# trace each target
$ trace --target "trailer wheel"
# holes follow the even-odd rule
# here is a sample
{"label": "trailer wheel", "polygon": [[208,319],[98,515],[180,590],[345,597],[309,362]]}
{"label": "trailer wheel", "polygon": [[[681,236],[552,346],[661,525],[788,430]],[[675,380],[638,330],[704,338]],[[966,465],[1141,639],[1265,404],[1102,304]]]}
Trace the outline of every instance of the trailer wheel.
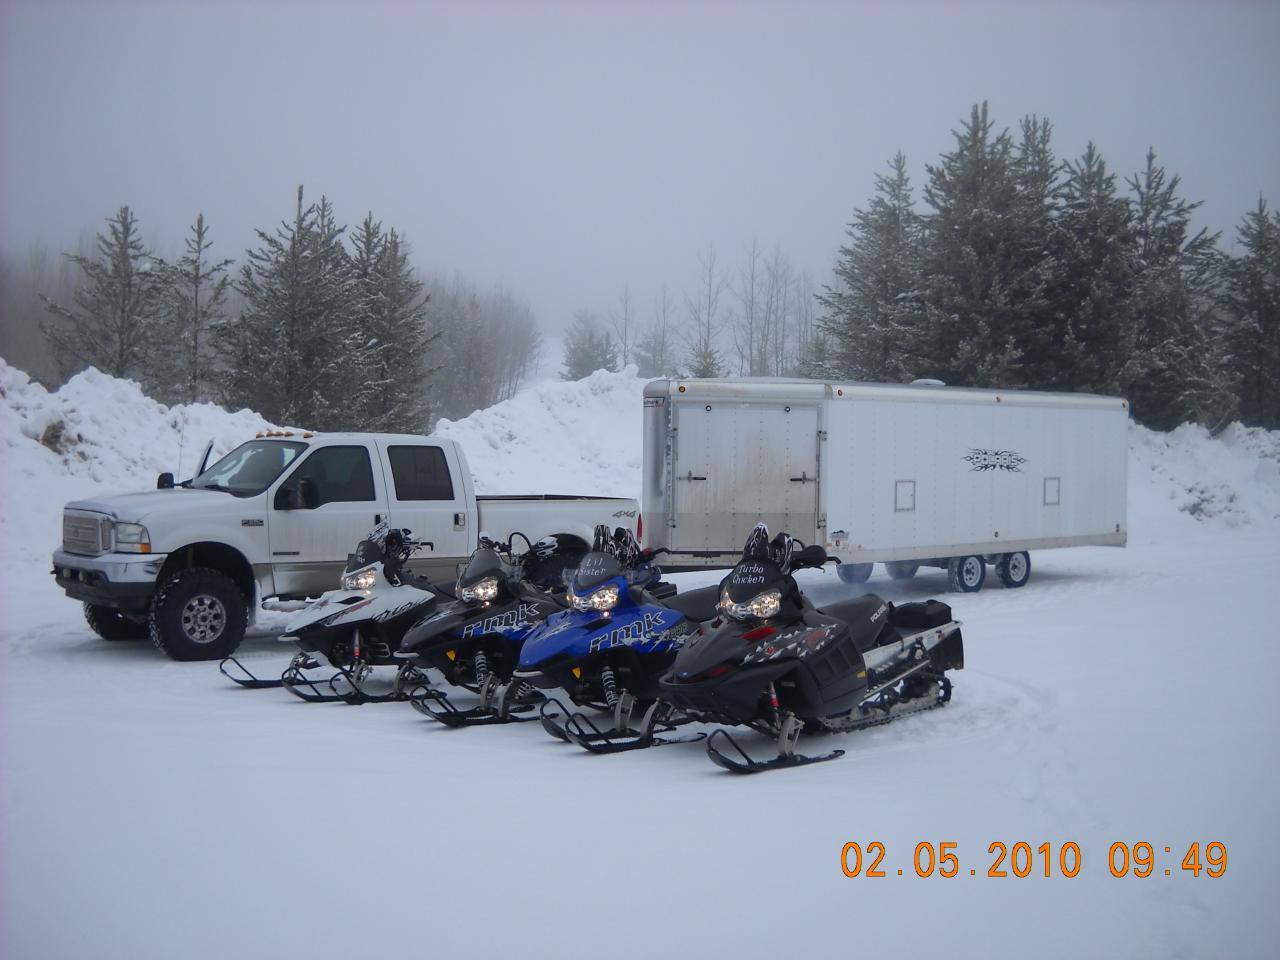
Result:
{"label": "trailer wheel", "polygon": [[978,592],[984,584],[986,572],[985,564],[981,556],[971,555],[951,558],[948,563],[948,571],[949,585],[952,592]]}
{"label": "trailer wheel", "polygon": [[865,583],[869,578],[873,570],[873,564],[869,563],[859,564],[838,564],[837,569],[837,575],[842,582],[849,584]]}
{"label": "trailer wheel", "polygon": [[148,632],[146,624],[131,620],[117,609],[86,603],[83,605],[86,622],[101,639],[113,641],[146,639]]}
{"label": "trailer wheel", "polygon": [[1030,558],[1026,551],[1003,554],[997,565],[997,571],[1001,581],[1006,588],[1017,588],[1025,585],[1029,579],[1031,568]]}
{"label": "trailer wheel", "polygon": [[891,578],[895,580],[906,580],[914,577],[919,568],[919,563],[915,561],[892,561],[884,563],[886,571]]}

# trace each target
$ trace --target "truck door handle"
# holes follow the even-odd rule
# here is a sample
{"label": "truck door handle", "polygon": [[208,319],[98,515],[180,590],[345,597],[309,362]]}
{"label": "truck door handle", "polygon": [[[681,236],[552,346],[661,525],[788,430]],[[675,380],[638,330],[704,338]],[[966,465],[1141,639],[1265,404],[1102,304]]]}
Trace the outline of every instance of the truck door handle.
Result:
{"label": "truck door handle", "polygon": [[688,471],[685,477],[678,479],[683,479],[687,481],[704,481],[708,478],[705,476],[697,476],[692,474],[692,471]]}
{"label": "truck door handle", "polygon": [[807,476],[807,472],[802,471],[801,477],[791,477],[789,482],[795,482],[804,483],[816,481],[816,478],[810,478]]}

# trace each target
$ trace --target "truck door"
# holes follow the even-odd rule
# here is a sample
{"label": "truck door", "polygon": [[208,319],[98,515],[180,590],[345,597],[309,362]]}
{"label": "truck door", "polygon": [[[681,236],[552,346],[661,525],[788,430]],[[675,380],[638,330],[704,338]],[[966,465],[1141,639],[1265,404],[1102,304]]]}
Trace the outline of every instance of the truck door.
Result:
{"label": "truck door", "polygon": [[411,529],[415,539],[433,541],[435,550],[425,550],[416,556],[410,567],[451,585],[456,576],[457,565],[469,556],[478,531],[472,530],[474,512],[468,510],[465,485],[460,480],[460,466],[451,456],[452,450],[433,444],[418,444],[379,440],[378,444],[383,456],[388,484],[388,505],[391,525]]}
{"label": "truck door", "polygon": [[816,405],[750,402],[699,403],[695,401],[679,404],[676,409],[677,434],[673,478],[675,527],[672,531],[672,550],[738,553],[755,523],[765,521],[772,534],[783,530],[808,543],[813,541],[816,527],[818,455],[818,411]]}
{"label": "truck door", "polygon": [[[374,460],[366,443],[317,447],[278,483],[270,499],[269,534],[276,591],[283,595],[315,595],[338,587],[340,575],[348,555],[387,512],[387,501],[379,465]],[[302,478],[310,479],[315,488],[317,504],[312,508],[285,509],[288,491],[297,492]]]}

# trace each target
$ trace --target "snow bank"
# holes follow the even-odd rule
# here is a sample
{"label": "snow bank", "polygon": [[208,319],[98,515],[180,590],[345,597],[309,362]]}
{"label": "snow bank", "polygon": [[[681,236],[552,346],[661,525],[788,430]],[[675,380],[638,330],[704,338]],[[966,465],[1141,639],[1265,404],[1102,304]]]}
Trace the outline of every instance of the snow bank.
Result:
{"label": "snow bank", "polygon": [[135,382],[113,378],[92,368],[81,373],[52,393],[0,359],[0,543],[6,593],[27,588],[31,572],[46,574],[51,550],[60,542],[61,507],[67,501],[97,494],[124,492],[147,488],[161,472],[170,471],[181,477],[190,475],[208,439],[214,439],[214,455],[227,451],[268,425],[251,411],[228,412],[210,403],[168,407],[145,396]]}
{"label": "snow bank", "polygon": [[528,387],[513,398],[457,421],[439,420],[434,433],[457,441],[464,448],[480,493],[544,493],[640,496],[642,455],[642,391],[646,381],[638,377],[636,367],[630,366],[618,374],[601,370],[578,382],[545,381]]}

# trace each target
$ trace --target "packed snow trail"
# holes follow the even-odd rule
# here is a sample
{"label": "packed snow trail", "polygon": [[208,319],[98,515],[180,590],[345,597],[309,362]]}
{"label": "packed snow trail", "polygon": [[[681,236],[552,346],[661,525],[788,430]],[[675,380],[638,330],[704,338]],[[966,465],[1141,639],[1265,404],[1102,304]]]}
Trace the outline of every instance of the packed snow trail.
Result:
{"label": "packed snow trail", "polygon": [[[1135,429],[1131,463],[1131,547],[1038,552],[1028,587],[945,597],[964,624],[966,660],[949,706],[847,737],[802,738],[801,750],[846,749],[839,761],[737,779],[712,766],[699,743],[599,758],[552,740],[535,724],[447,731],[403,705],[304,705],[280,690],[244,691],[219,676],[215,664],[174,664],[145,644],[98,641],[47,576],[62,497],[143,484],[170,456],[142,448],[174,439],[159,426],[178,414],[114,385],[93,416],[134,422],[137,463],[96,479],[79,469],[115,470],[88,437],[60,456],[30,437],[45,412],[18,421],[4,406],[3,616],[0,620],[0,826],[3,854],[1,948],[5,957],[341,957],[396,954],[651,957],[655,951],[737,957],[840,956],[877,950],[950,956],[1269,956],[1280,937],[1274,902],[1280,847],[1273,806],[1280,789],[1279,713],[1272,681],[1280,665],[1270,601],[1280,577],[1275,434],[1235,430],[1215,440],[1189,427],[1164,437]],[[1085,863],[1078,877],[987,878],[989,843],[1079,843]],[[486,411],[455,425],[478,472],[505,460],[489,439],[509,413]],[[627,377],[565,416],[604,435],[626,412]],[[1151,841],[1158,863],[1151,878],[1112,878],[1105,864],[1110,843]],[[911,855],[920,840],[957,842],[961,876],[916,878]],[[885,843],[884,879],[844,877],[838,855],[845,841]],[[877,574],[863,587],[899,601],[943,595],[946,576],[930,570],[902,583]],[[1188,843],[1225,842],[1231,861],[1223,878],[1193,877],[1177,868]],[[242,647],[251,669],[282,667],[293,649],[275,641],[268,615]],[[544,453],[535,484],[584,490],[572,448]],[[851,592],[831,574],[803,573],[801,582],[818,604]],[[537,430],[540,404],[557,404],[552,391],[535,403],[500,429]],[[622,462],[608,491],[635,493],[636,468]],[[678,575],[682,590],[717,576]],[[747,736],[748,749],[767,753],[769,743]]]}

